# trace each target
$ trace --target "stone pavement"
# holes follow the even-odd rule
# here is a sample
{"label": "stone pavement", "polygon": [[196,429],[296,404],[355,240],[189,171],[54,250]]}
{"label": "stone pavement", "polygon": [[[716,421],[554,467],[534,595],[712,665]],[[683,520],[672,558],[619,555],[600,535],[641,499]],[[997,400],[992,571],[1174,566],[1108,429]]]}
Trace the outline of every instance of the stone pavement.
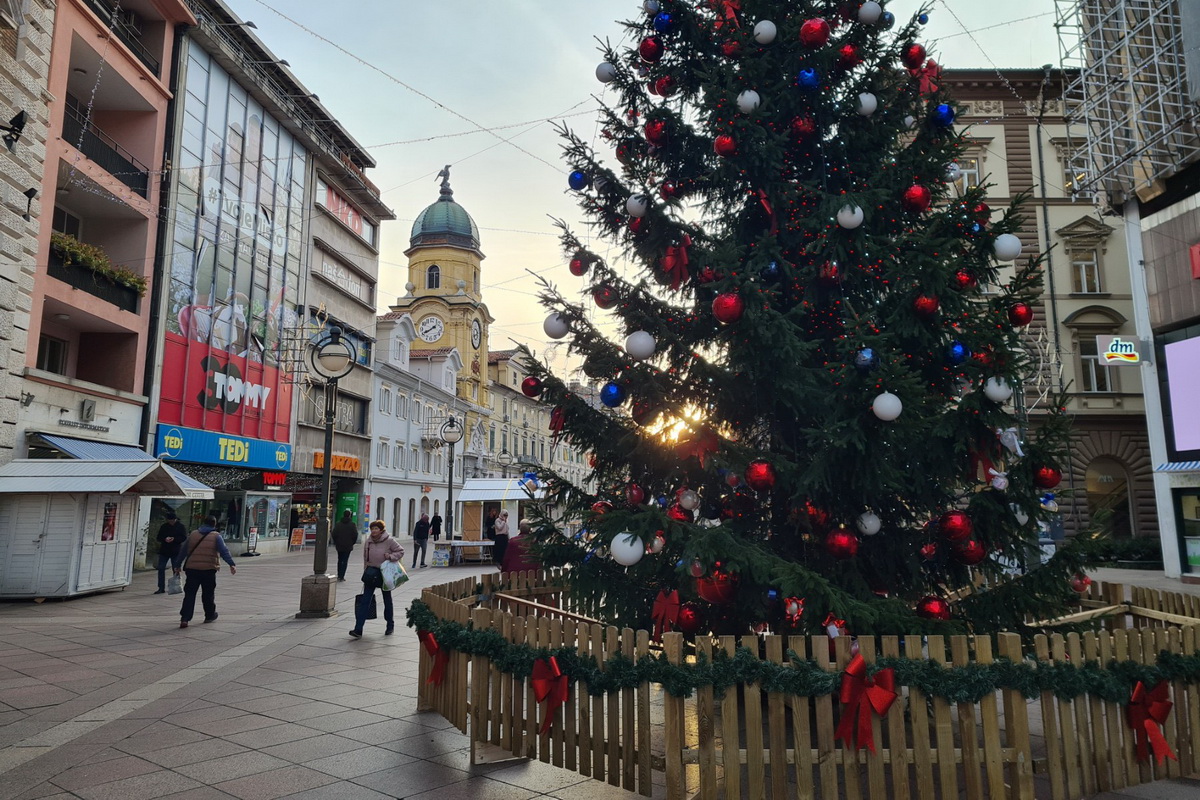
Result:
{"label": "stone pavement", "polygon": [[[416,713],[417,638],[404,624],[404,611],[421,588],[486,571],[482,566],[419,569],[396,596],[396,635],[384,637],[382,619],[368,623],[363,640],[350,640],[355,579],[339,585],[339,617],[326,620],[295,620],[301,578],[311,571],[311,552],[283,556],[239,559],[238,575],[221,572],[217,593],[218,621],[202,625],[200,609],[188,630],[177,628],[180,596],[154,595],[155,573],[139,572],[127,590],[62,601],[0,603],[0,800],[71,798],[137,800],[170,796],[176,800],[310,798],[325,800],[437,800],[441,798],[611,800],[637,795],[541,763],[521,760],[471,766],[468,739],[436,715]],[[1097,796],[1095,800],[1200,798],[1200,782],[1184,778]],[[1200,586],[1182,586],[1155,573],[1103,570],[1095,578],[1200,594]]]}

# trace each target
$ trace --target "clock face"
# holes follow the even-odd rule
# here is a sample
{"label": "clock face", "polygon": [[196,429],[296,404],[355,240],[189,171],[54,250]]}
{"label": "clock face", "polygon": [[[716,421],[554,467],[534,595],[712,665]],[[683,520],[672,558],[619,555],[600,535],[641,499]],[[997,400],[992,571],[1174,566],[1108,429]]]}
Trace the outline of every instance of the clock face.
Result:
{"label": "clock face", "polygon": [[441,338],[445,329],[443,320],[439,317],[435,315],[423,318],[418,325],[418,334],[421,339],[429,343],[435,342]]}
{"label": "clock face", "polygon": [[481,323],[476,319],[472,324],[471,340],[474,348],[477,349],[480,347],[482,334]]}

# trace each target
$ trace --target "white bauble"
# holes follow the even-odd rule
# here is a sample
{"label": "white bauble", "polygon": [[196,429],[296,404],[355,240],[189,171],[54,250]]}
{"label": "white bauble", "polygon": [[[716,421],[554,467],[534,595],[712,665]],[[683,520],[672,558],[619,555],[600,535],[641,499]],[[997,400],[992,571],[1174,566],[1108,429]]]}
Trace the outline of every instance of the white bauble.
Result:
{"label": "white bauble", "polygon": [[986,397],[996,403],[1004,403],[1012,397],[1013,392],[1012,388],[1005,379],[993,377],[988,379],[985,384],[983,390]]}
{"label": "white bauble", "polygon": [[856,526],[860,533],[867,536],[874,535],[880,531],[881,527],[881,521],[879,517],[872,512],[868,511],[860,515],[857,519]]}
{"label": "white bauble", "polygon": [[612,63],[606,62],[602,62],[596,67],[595,74],[599,81],[606,84],[611,82],[617,78],[617,69]]}
{"label": "white bauble", "polygon": [[776,39],[777,33],[777,27],[771,20],[762,20],[756,24],[753,30],[753,34],[756,42],[763,45],[771,44]]}
{"label": "white bauble", "polygon": [[739,109],[742,113],[749,114],[758,108],[761,102],[761,98],[758,92],[752,89],[741,92],[738,96],[736,101]]}
{"label": "white bauble", "polygon": [[1011,261],[1017,258],[1021,254],[1022,248],[1022,244],[1020,240],[1016,235],[1009,233],[1005,233],[997,236],[993,243],[993,250],[998,261]]}
{"label": "white bauble", "polygon": [[962,176],[961,166],[956,162],[952,162],[947,166],[946,173],[946,177],[947,181],[952,183],[958,181]]}
{"label": "white bauble", "polygon": [[551,313],[545,320],[543,324],[543,329],[546,335],[553,339],[561,339],[569,333],[570,329],[567,320],[558,313]]}
{"label": "white bauble", "polygon": [[639,562],[645,553],[646,547],[640,538],[632,533],[625,532],[615,535],[609,547],[611,558],[622,566],[630,566]]}
{"label": "white bauble", "polygon": [[628,336],[625,343],[626,352],[632,357],[639,360],[645,360],[651,357],[655,353],[656,347],[656,340],[651,334],[645,331],[635,331]]}
{"label": "white bauble", "polygon": [[660,531],[655,537],[654,541],[649,546],[649,552],[653,554],[657,554],[661,552],[665,545],[665,537]]}
{"label": "white bauble", "polygon": [[644,217],[648,210],[649,204],[647,196],[638,194],[630,196],[626,203],[626,210],[630,216],[638,218]]}
{"label": "white bauble", "polygon": [[896,419],[901,415],[903,408],[902,402],[899,397],[889,392],[884,392],[875,398],[872,405],[872,409],[875,415],[880,419],[884,421],[892,421]]}
{"label": "white bauble", "polygon": [[916,127],[917,121],[915,117],[911,115],[906,115],[903,120],[905,127],[910,130]]}
{"label": "white bauble", "polygon": [[1029,522],[1029,516],[1023,508],[1016,504],[1011,504],[1010,509],[1019,525],[1024,526]]}
{"label": "white bauble", "polygon": [[860,115],[865,117],[873,114],[878,109],[878,101],[876,96],[872,93],[860,93],[858,97],[857,106],[857,110]]}
{"label": "white bauble", "polygon": [[687,510],[692,511],[698,508],[700,504],[700,496],[694,491],[689,489],[681,492],[678,496],[678,502],[681,507]]}
{"label": "white bauble", "polygon": [[657,15],[661,8],[659,0],[645,0],[643,7],[646,13],[652,15]]}
{"label": "white bauble", "polygon": [[874,0],[868,0],[860,6],[858,13],[858,18],[860,22],[870,25],[874,24],[878,21],[882,14],[882,8],[880,4]]}
{"label": "white bauble", "polygon": [[841,208],[837,215],[837,221],[840,227],[850,230],[858,228],[864,222],[864,214],[861,208],[855,205],[846,205]]}

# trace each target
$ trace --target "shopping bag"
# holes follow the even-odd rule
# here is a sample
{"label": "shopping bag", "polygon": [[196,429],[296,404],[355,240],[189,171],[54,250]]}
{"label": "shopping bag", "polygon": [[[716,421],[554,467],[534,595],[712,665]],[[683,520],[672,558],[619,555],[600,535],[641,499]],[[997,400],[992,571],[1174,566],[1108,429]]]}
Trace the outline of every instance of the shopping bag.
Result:
{"label": "shopping bag", "polygon": [[409,576],[401,564],[397,562],[387,561],[381,565],[381,569],[383,578],[383,590],[390,591],[396,588],[408,580]]}
{"label": "shopping bag", "polygon": [[166,590],[168,594],[177,594],[182,593],[183,589],[181,579],[179,575],[173,575],[166,581]]}
{"label": "shopping bag", "polygon": [[376,602],[373,590],[370,595],[364,594],[356,595],[355,602],[356,618],[363,620],[372,620],[377,618]]}

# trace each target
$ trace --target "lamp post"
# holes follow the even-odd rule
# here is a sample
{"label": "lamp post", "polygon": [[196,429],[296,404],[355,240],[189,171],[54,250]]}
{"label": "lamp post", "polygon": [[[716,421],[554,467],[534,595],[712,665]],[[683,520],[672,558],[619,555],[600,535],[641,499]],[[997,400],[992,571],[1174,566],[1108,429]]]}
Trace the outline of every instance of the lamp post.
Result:
{"label": "lamp post", "polygon": [[297,618],[333,617],[336,603],[336,583],[334,578],[327,574],[330,524],[330,507],[333,434],[336,415],[338,381],[352,370],[356,359],[356,354],[353,345],[343,338],[341,328],[331,327],[313,346],[309,353],[309,361],[315,373],[324,379],[324,441],[320,503],[318,512],[313,574],[302,579],[300,610]]}
{"label": "lamp post", "polygon": [[439,433],[440,437],[448,446],[448,495],[445,520],[447,540],[453,540],[453,494],[454,454],[455,444],[462,440],[464,433],[463,427],[454,416],[450,416],[442,425]]}
{"label": "lamp post", "polygon": [[513,464],[515,459],[511,453],[504,449],[497,456],[497,461],[502,467],[503,478],[508,479],[508,467]]}

